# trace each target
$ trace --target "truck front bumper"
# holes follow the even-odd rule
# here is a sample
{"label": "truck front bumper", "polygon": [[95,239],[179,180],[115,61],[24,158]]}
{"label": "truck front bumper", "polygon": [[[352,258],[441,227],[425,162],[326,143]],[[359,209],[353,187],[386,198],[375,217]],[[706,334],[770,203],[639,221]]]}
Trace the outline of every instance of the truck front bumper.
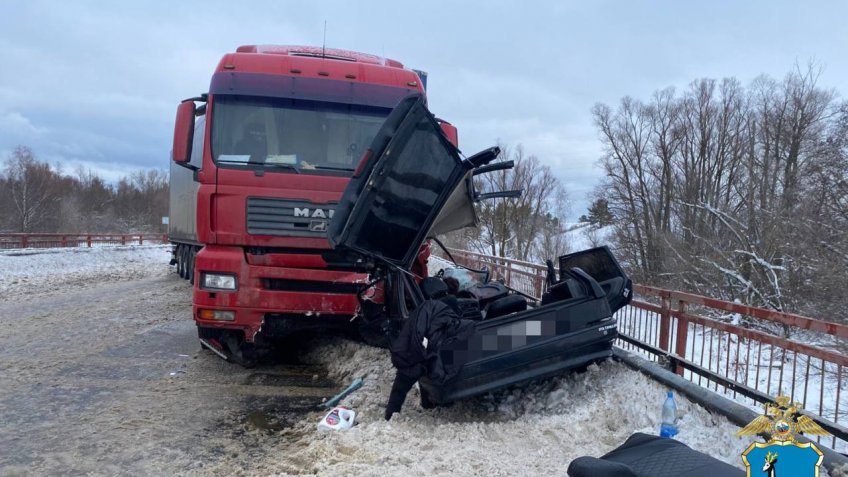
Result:
{"label": "truck front bumper", "polygon": [[[247,262],[243,249],[236,247],[206,246],[197,254],[195,268],[196,277],[193,292],[193,316],[198,325],[204,327],[243,330],[246,341],[252,342],[263,327],[267,318],[296,320],[308,327],[319,328],[325,322],[329,325],[352,318],[358,309],[357,291],[367,283],[368,275],[345,271],[251,265]],[[204,273],[210,273],[236,276],[236,290],[205,289],[203,285]],[[203,310],[232,311],[233,315],[226,320],[206,319],[200,315]],[[285,327],[275,326],[278,330]]]}

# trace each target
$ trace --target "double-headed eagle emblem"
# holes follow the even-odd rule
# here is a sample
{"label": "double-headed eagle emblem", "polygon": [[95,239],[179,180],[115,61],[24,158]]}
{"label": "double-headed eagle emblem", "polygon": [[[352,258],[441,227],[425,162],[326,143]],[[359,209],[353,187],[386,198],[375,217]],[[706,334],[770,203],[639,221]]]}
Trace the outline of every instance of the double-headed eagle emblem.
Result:
{"label": "double-headed eagle emblem", "polygon": [[775,404],[769,403],[765,404],[765,415],[759,416],[741,430],[737,432],[736,436],[749,436],[767,433],[770,437],[769,442],[795,442],[795,435],[800,433],[825,436],[830,434],[809,417],[799,414],[803,404],[791,402],[791,398],[787,396],[778,396]]}

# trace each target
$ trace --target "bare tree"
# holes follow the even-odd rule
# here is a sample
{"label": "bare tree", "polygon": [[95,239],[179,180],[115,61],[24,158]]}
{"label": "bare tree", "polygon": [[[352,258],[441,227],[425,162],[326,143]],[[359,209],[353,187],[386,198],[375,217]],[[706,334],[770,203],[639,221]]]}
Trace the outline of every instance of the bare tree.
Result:
{"label": "bare tree", "polygon": [[50,221],[55,219],[57,212],[56,207],[59,200],[59,196],[57,188],[58,176],[48,164],[37,161],[30,148],[23,146],[17,146],[5,163],[6,184],[8,191],[8,200],[11,206],[9,213],[13,229],[19,232],[32,232],[50,228]]}
{"label": "bare tree", "polygon": [[478,210],[480,225],[470,241],[474,247],[484,253],[523,260],[534,260],[555,254],[564,247],[564,230],[562,225],[568,206],[567,194],[549,167],[543,164],[534,156],[527,156],[520,145],[514,148],[502,145],[501,161],[515,161],[515,168],[485,174],[475,179],[477,188],[483,192],[510,190],[523,190],[521,198],[495,199],[479,203]]}
{"label": "bare tree", "polygon": [[779,310],[815,310],[810,298],[833,289],[833,284],[848,279],[848,268],[845,239],[846,211],[846,134],[848,130],[848,106],[835,103],[835,93],[817,86],[819,70],[814,64],[791,72],[780,82],[761,76],[746,90],[735,79],[694,81],[682,95],[676,97],[673,90],[659,90],[648,104],[627,97],[614,109],[601,103],[592,110],[605,150],[600,162],[607,175],[596,197],[606,199],[615,219],[619,253],[638,280],[662,285],[669,284]]}

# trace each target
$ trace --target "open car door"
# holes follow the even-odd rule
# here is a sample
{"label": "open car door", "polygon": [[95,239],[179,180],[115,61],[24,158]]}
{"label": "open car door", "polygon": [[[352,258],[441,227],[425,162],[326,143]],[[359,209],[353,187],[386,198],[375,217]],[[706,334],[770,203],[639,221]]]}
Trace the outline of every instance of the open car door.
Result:
{"label": "open car door", "polygon": [[588,275],[598,282],[606,296],[608,302],[613,313],[630,303],[632,299],[632,281],[625,273],[607,246],[602,246],[568,254],[559,257],[560,281],[566,281],[568,275],[575,273],[575,268]]}
{"label": "open car door", "polygon": [[328,239],[333,246],[346,248],[404,269],[410,268],[421,246],[444,209],[445,213],[437,225],[438,234],[474,224],[473,203],[474,198],[470,188],[470,174],[473,169],[487,163],[496,157],[499,151],[496,147],[466,159],[460,158],[458,150],[445,136],[435,118],[427,109],[422,94],[413,94],[403,99],[388,117],[363,157],[345,191],[328,228]]}

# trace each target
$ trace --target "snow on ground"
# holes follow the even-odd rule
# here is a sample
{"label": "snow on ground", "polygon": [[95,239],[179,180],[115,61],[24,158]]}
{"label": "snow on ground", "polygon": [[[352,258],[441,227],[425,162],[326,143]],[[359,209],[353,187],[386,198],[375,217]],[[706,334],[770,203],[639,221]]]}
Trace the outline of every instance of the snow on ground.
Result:
{"label": "snow on ground", "polygon": [[[583,455],[600,456],[624,442],[634,432],[657,434],[666,388],[621,364],[610,361],[591,366],[586,372],[540,382],[523,389],[516,388],[456,403],[451,407],[429,410],[421,409],[417,389],[411,391],[401,413],[388,422],[383,420],[383,411],[394,375],[387,351],[339,340],[325,343],[307,357],[328,367],[334,379],[344,383],[363,376],[366,384],[341,403],[357,411],[357,424],[353,429],[337,432],[319,432],[314,429],[318,419],[300,423],[295,431],[304,437],[284,455],[280,455],[268,467],[281,469],[277,475],[298,472],[290,463],[311,463],[310,472],[319,475],[472,475],[511,476],[515,475],[564,476],[570,460]],[[694,448],[738,467],[743,466],[740,456],[751,440],[734,437],[736,426],[677,395],[680,417],[680,440]]]}
{"label": "snow on ground", "polygon": [[127,280],[158,273],[167,273],[170,256],[170,245],[129,245],[127,246],[115,246],[33,249],[17,249],[0,251],[0,302],[12,300],[27,296],[50,293],[67,288],[96,286],[105,281]]}
{"label": "snow on ground", "polygon": [[[591,366],[585,373],[573,374],[457,403],[451,407],[429,410],[420,408],[418,390],[412,389],[402,412],[389,423],[383,420],[383,411],[395,373],[386,350],[338,339],[324,341],[303,359],[326,366],[336,382],[347,383],[358,377],[365,377],[365,385],[342,402],[357,411],[357,425],[348,431],[320,433],[315,427],[322,413],[308,413],[250,456],[252,462],[278,475],[296,474],[389,476],[394,475],[565,475],[570,460],[583,455],[600,456],[623,442],[633,432],[657,433],[666,388],[614,361]],[[106,248],[42,250],[0,254],[0,301],[20,298],[34,291],[67,290],[83,286],[94,287],[103,282],[168,273],[168,246],[127,246]],[[741,468],[740,454],[751,441],[733,436],[738,429],[722,417],[713,414],[677,395],[681,432],[679,439],[690,446]],[[445,264],[434,258],[430,265],[437,270]]]}

